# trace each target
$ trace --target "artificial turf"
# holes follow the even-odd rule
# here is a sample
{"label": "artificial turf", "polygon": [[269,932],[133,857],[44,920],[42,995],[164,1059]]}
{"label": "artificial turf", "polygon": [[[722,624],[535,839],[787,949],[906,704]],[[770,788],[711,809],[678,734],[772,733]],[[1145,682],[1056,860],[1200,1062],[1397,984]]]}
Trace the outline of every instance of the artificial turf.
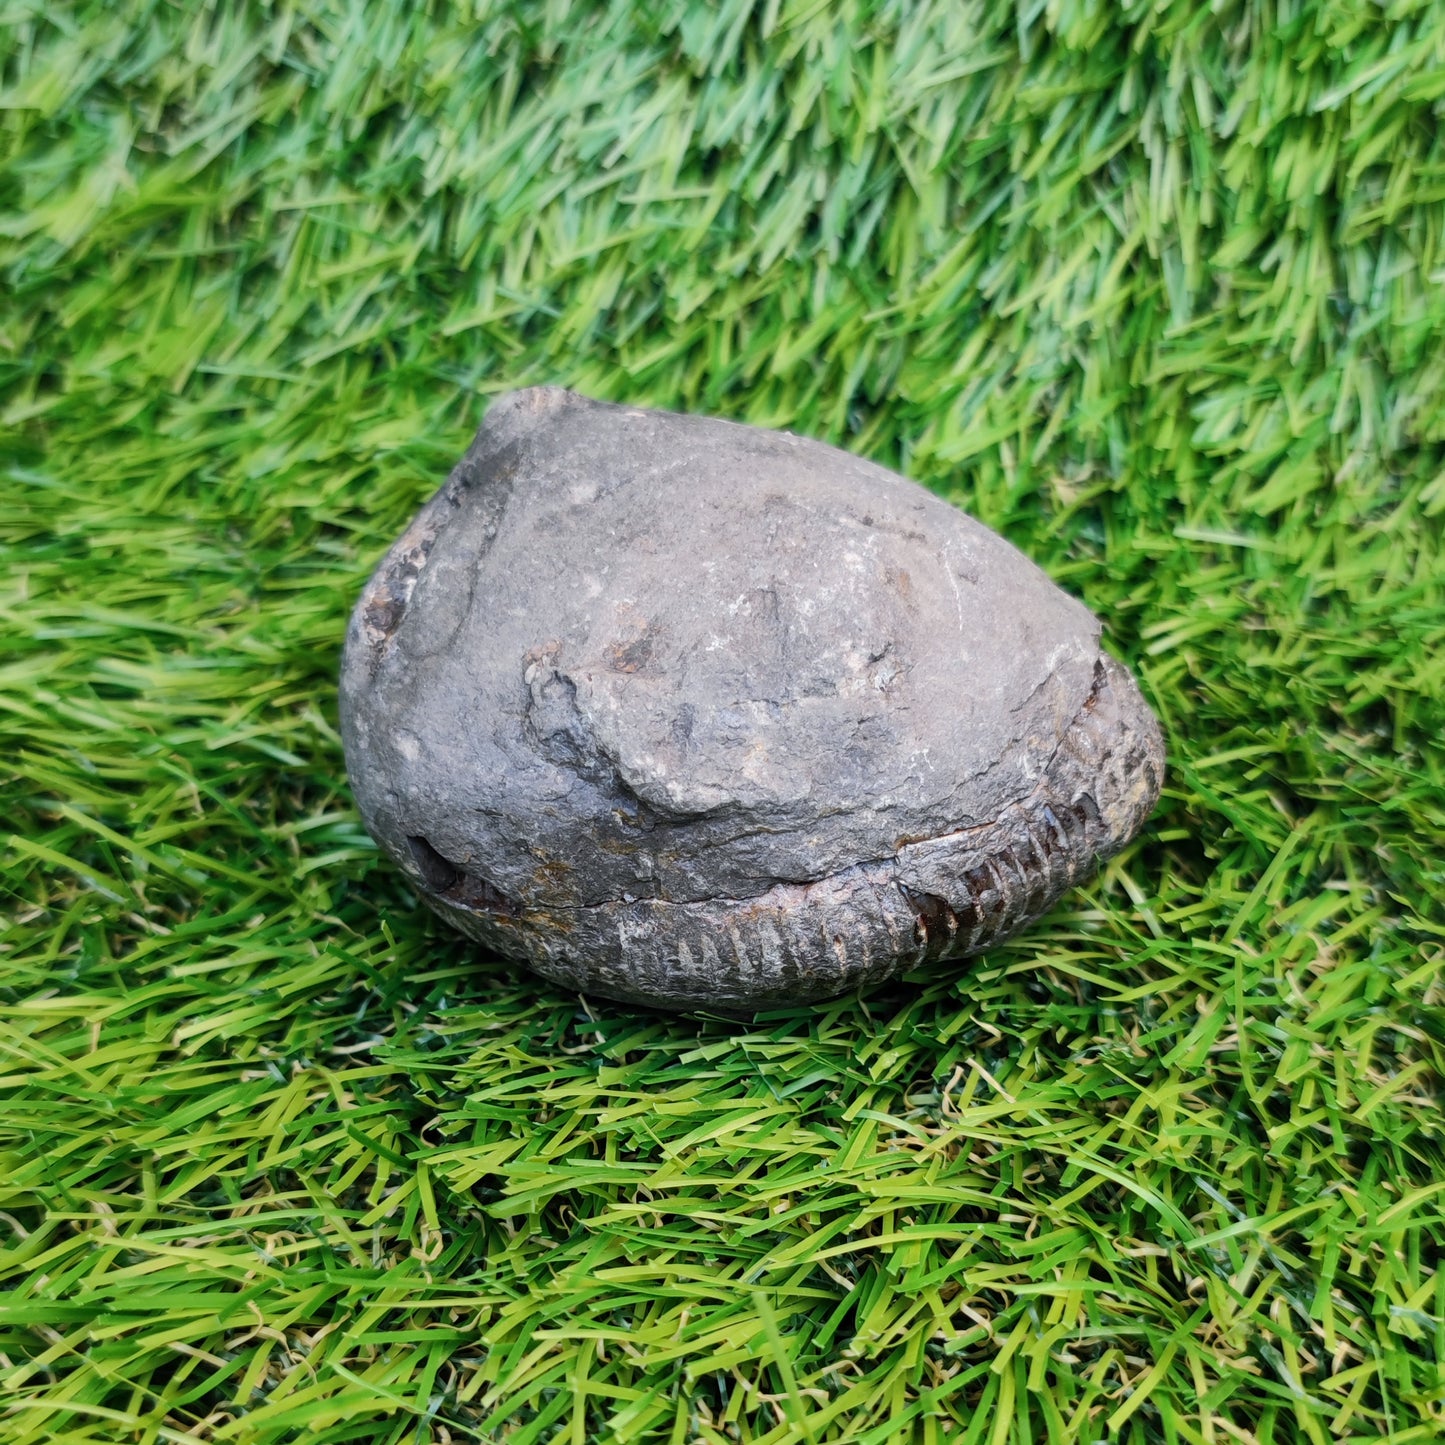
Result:
{"label": "artificial turf", "polygon": [[[0,18],[0,747],[7,916],[0,934],[0,1440],[21,1442],[888,1442],[1437,1440],[1445,1433],[1445,906],[1445,5],[1436,2],[996,3],[451,4],[363,0],[7,0]],[[358,825],[335,732],[335,674],[346,613],[368,569],[464,447],[491,394],[530,382],[800,430],[898,466],[1001,530],[1098,612],[1166,725],[1167,793],[1142,838],[1020,940],[864,996],[743,1022],[663,1015],[566,994],[455,940],[425,914]]]}

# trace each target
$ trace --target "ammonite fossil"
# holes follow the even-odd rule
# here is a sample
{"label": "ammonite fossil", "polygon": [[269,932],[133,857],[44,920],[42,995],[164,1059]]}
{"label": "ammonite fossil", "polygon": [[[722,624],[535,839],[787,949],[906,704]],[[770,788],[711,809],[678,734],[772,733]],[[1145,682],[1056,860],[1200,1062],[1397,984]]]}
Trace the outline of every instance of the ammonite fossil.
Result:
{"label": "ammonite fossil", "polygon": [[570,988],[666,1007],[741,1010],[835,995],[929,961],[970,955],[1024,927],[1137,833],[1158,796],[1164,759],[1160,731],[1129,672],[1100,648],[1100,623],[1009,543],[920,486],[852,454],[784,432],[592,401],[558,388],[531,388],[495,400],[469,452],[376,569],[352,615],[342,668],[341,713],[348,772],[367,827],[435,910],[470,937]]}

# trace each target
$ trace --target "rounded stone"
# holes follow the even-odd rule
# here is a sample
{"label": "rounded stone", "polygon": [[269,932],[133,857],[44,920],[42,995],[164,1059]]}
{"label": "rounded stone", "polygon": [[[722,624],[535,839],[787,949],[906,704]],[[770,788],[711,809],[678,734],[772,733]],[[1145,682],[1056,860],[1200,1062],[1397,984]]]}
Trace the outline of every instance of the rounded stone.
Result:
{"label": "rounded stone", "polygon": [[1157,799],[1164,761],[1160,731],[1129,672],[1100,648],[1100,623],[1008,542],[915,483],[837,448],[786,433],[592,401],[558,388],[533,388],[496,399],[467,454],[376,569],[351,616],[340,679],[342,732],[351,784],[368,829],[434,909],[467,935],[570,988],[666,1007],[738,1010],[832,996],[932,960],[970,955],[1024,927],[1137,833]]}

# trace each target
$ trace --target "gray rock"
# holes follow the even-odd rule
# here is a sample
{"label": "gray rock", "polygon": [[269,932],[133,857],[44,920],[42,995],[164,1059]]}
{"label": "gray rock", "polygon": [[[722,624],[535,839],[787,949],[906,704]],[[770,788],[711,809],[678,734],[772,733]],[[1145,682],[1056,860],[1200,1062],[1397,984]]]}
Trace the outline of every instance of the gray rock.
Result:
{"label": "gray rock", "polygon": [[1100,649],[1098,621],[1003,539],[911,481],[820,442],[717,420],[598,403],[557,388],[533,388],[495,400],[470,450],[372,575],[351,618],[341,672],[341,719],[349,775],[367,827],[435,910],[466,934],[567,987],[666,1007],[741,1010],[838,994],[932,959],[966,956],[1016,932],[1136,834],[1158,797],[1164,757],[1159,728],[1128,672]]}

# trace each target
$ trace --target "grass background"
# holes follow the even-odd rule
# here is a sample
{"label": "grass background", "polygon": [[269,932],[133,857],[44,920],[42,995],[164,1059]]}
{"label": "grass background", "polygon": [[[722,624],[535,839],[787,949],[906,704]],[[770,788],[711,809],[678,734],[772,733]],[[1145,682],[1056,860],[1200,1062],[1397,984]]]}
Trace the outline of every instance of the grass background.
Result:
{"label": "grass background", "polygon": [[[1445,1433],[1445,981],[1445,567],[1445,6],[1433,2],[1002,3],[427,4],[417,0],[4,0],[0,8],[0,739],[6,914],[0,939],[0,1438],[7,1442],[803,1441],[1428,1441]],[[540,381],[814,433],[907,471],[1001,530],[1098,611],[1164,720],[1172,759],[1165,799],[1144,837],[1020,941],[867,997],[738,1024],[578,1000],[446,936],[367,841],[348,797],[334,716],[343,620],[366,572],[467,443],[490,394]]]}

